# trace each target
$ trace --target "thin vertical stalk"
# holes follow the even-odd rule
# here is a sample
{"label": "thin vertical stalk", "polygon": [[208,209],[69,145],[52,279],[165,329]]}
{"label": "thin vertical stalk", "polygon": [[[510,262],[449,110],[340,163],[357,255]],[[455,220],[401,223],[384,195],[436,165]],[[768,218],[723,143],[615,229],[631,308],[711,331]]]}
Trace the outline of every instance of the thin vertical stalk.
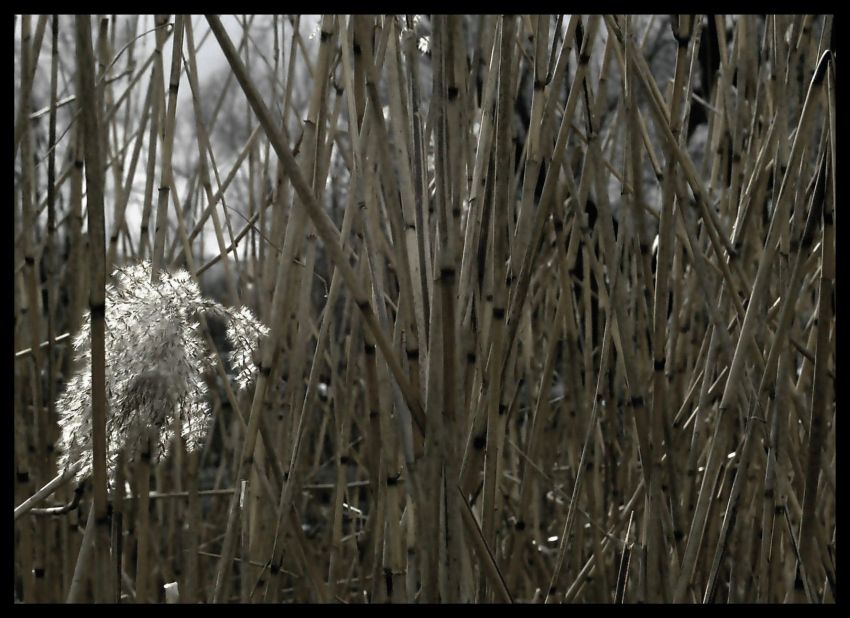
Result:
{"label": "thin vertical stalk", "polygon": [[101,111],[96,104],[95,71],[90,19],[86,16],[77,16],[76,21],[77,59],[80,84],[81,100],[90,102],[81,107],[85,134],[85,160],[91,277],[89,304],[91,322],[92,428],[93,468],[95,535],[95,578],[96,600],[104,602],[112,598],[109,573],[109,515],[107,511],[106,426],[105,343],[105,282],[104,172],[101,148]]}
{"label": "thin vertical stalk", "polygon": [[485,456],[485,466],[483,504],[483,530],[485,539],[492,547],[495,543],[495,500],[500,474],[499,466],[503,439],[505,409],[501,409],[502,383],[501,359],[505,351],[504,331],[507,303],[506,271],[505,266],[507,258],[507,231],[503,227],[506,220],[509,203],[508,183],[512,172],[509,144],[512,131],[513,105],[511,98],[512,92],[512,49],[514,45],[515,16],[506,16],[501,19],[500,53],[495,145],[496,172],[493,214],[490,218],[491,226],[489,233],[492,245],[492,277],[493,301],[489,337],[491,344],[491,360],[487,384],[487,444]]}
{"label": "thin vertical stalk", "polygon": [[[156,217],[155,238],[152,259],[152,281],[157,281],[163,264],[168,216],[168,203],[170,188],[173,181],[172,156],[175,128],[177,99],[181,67],[184,27],[184,16],[176,15],[173,36],[173,45],[171,69],[168,91],[168,102],[161,134],[163,145],[161,161],[161,170]],[[161,93],[160,102],[165,94]],[[161,56],[159,61],[161,65]]]}
{"label": "thin vertical stalk", "polygon": [[[32,397],[31,401],[35,421],[33,441],[36,456],[30,460],[30,471],[37,486],[48,481],[50,459],[47,452],[48,437],[47,410],[41,387],[41,377],[44,365],[40,344],[43,330],[42,319],[43,312],[40,283],[38,250],[33,238],[36,231],[36,216],[33,204],[36,180],[33,155],[34,137],[31,124],[28,120],[15,135],[21,139],[20,162],[21,172],[22,248],[24,262],[25,290],[28,308],[27,315],[32,353],[30,379]],[[43,543],[45,522],[38,521],[34,523],[35,536],[33,540],[32,568],[34,576],[31,601],[44,602],[44,574],[45,548]],[[29,42],[31,18],[23,15],[22,21],[21,54],[22,97],[18,105],[28,111],[30,107],[27,79],[32,80],[35,64]]]}

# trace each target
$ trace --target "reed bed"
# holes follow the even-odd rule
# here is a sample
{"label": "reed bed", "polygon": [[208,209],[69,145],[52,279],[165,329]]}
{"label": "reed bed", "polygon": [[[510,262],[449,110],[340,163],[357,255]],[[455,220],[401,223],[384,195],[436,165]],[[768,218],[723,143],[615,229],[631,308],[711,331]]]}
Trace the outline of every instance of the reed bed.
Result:
{"label": "reed bed", "polygon": [[[835,293],[835,35],[832,16],[165,16],[22,16],[15,19],[14,462],[15,466],[14,581],[16,602],[452,603],[457,602],[621,603],[836,602]],[[195,366],[151,369],[115,348],[118,314],[131,325],[122,337],[156,353],[179,340],[208,350]],[[154,382],[169,407],[190,389],[202,426],[143,415],[161,400],[116,398],[119,371],[140,389]],[[117,300],[134,291],[126,273],[142,273],[137,285],[176,307],[202,307],[197,323],[145,320]],[[69,467],[67,449],[68,390],[85,383],[87,467]],[[235,344],[239,324],[250,324],[253,356]],[[113,429],[119,406],[128,429]]]}

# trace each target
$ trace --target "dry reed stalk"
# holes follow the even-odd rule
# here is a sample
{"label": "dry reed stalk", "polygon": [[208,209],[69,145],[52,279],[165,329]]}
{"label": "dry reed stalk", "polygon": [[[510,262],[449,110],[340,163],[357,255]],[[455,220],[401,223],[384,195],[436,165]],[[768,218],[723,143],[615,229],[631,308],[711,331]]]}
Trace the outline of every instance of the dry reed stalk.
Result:
{"label": "dry reed stalk", "polygon": [[[16,149],[20,142],[22,166],[21,193],[23,258],[28,306],[27,316],[29,324],[30,342],[33,350],[32,359],[31,388],[35,422],[34,433],[34,456],[29,463],[29,473],[33,475],[36,486],[46,482],[49,477],[50,459],[47,451],[48,441],[48,408],[38,382],[45,367],[45,360],[37,344],[44,329],[42,322],[42,299],[39,290],[38,272],[42,261],[49,259],[49,254],[40,259],[32,234],[35,228],[34,197],[36,180],[33,159],[34,140],[30,123],[26,121],[26,114],[19,114],[19,119],[23,119],[19,127],[16,121]],[[22,19],[21,60],[21,99],[19,103],[19,113],[29,108],[29,94],[36,65],[33,55],[37,55],[40,45],[39,31],[43,37],[46,15],[40,18],[34,43],[39,47],[29,48],[30,17],[25,15]],[[44,601],[45,565],[44,545],[36,543],[33,548],[32,563],[33,575],[31,597],[36,602]],[[37,521],[34,530],[37,539],[46,535],[46,522]],[[51,365],[49,357],[46,362],[48,370]],[[47,325],[50,329],[49,306]]]}
{"label": "dry reed stalk", "polygon": [[[49,117],[48,142],[49,151],[47,177],[47,237],[45,241],[44,260],[46,265],[47,291],[46,297],[47,329],[47,402],[44,419],[50,425],[43,428],[48,445],[52,443],[56,436],[53,426],[56,416],[55,406],[56,384],[56,362],[59,356],[55,352],[57,295],[59,291],[56,252],[56,197],[55,182],[56,162],[55,158],[56,130],[56,115],[58,79],[58,59],[59,55],[58,36],[58,16],[54,15],[51,21],[51,54],[50,99],[51,112]],[[55,554],[51,553],[51,563],[47,574],[54,581],[59,570]],[[47,478],[53,476],[54,472],[47,448],[45,454]],[[55,526],[49,524],[45,537],[55,534]]]}
{"label": "dry reed stalk", "polygon": [[91,319],[92,431],[94,500],[93,505],[95,556],[95,599],[102,602],[112,597],[108,571],[109,539],[109,516],[107,510],[106,448],[105,335],[105,267],[104,192],[105,180],[101,147],[101,110],[95,88],[94,57],[92,46],[90,21],[88,17],[76,17],[76,26],[80,87],[89,103],[81,108],[86,137],[85,149],[88,222],[90,242],[91,285],[89,293],[89,307]]}

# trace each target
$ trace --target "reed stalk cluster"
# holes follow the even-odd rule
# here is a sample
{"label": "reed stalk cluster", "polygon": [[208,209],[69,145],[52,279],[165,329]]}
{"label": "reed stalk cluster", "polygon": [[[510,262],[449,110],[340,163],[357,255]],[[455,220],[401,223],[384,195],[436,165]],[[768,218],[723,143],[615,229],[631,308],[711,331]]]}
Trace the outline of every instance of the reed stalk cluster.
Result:
{"label": "reed stalk cluster", "polygon": [[432,15],[428,16],[21,16],[15,19],[14,337],[15,601],[28,602],[617,603],[836,602],[835,294],[836,56],[833,16]]}

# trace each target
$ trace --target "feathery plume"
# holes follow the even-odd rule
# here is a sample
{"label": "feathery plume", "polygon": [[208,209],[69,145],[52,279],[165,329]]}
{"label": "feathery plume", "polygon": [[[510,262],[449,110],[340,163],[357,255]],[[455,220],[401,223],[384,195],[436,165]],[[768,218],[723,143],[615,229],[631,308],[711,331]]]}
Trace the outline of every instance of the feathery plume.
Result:
{"label": "feathery plume", "polygon": [[[120,452],[123,448],[129,461],[134,459],[149,438],[152,446],[151,458],[155,463],[166,455],[177,425],[189,452],[198,449],[203,443],[211,418],[203,373],[211,367],[211,357],[203,342],[197,317],[203,312],[226,320],[228,340],[232,346],[234,380],[241,390],[247,388],[253,379],[255,366],[253,360],[260,338],[268,336],[268,330],[248,308],[228,308],[201,296],[197,285],[184,269],[173,273],[161,272],[159,282],[151,282],[151,264],[146,262],[117,269],[113,274],[116,283],[107,286],[106,311],[107,464],[111,478]],[[80,466],[75,478],[82,480],[91,473],[91,383],[90,316],[86,313],[80,331],[73,341],[78,368],[55,405],[60,415],[59,463],[61,468]]]}

